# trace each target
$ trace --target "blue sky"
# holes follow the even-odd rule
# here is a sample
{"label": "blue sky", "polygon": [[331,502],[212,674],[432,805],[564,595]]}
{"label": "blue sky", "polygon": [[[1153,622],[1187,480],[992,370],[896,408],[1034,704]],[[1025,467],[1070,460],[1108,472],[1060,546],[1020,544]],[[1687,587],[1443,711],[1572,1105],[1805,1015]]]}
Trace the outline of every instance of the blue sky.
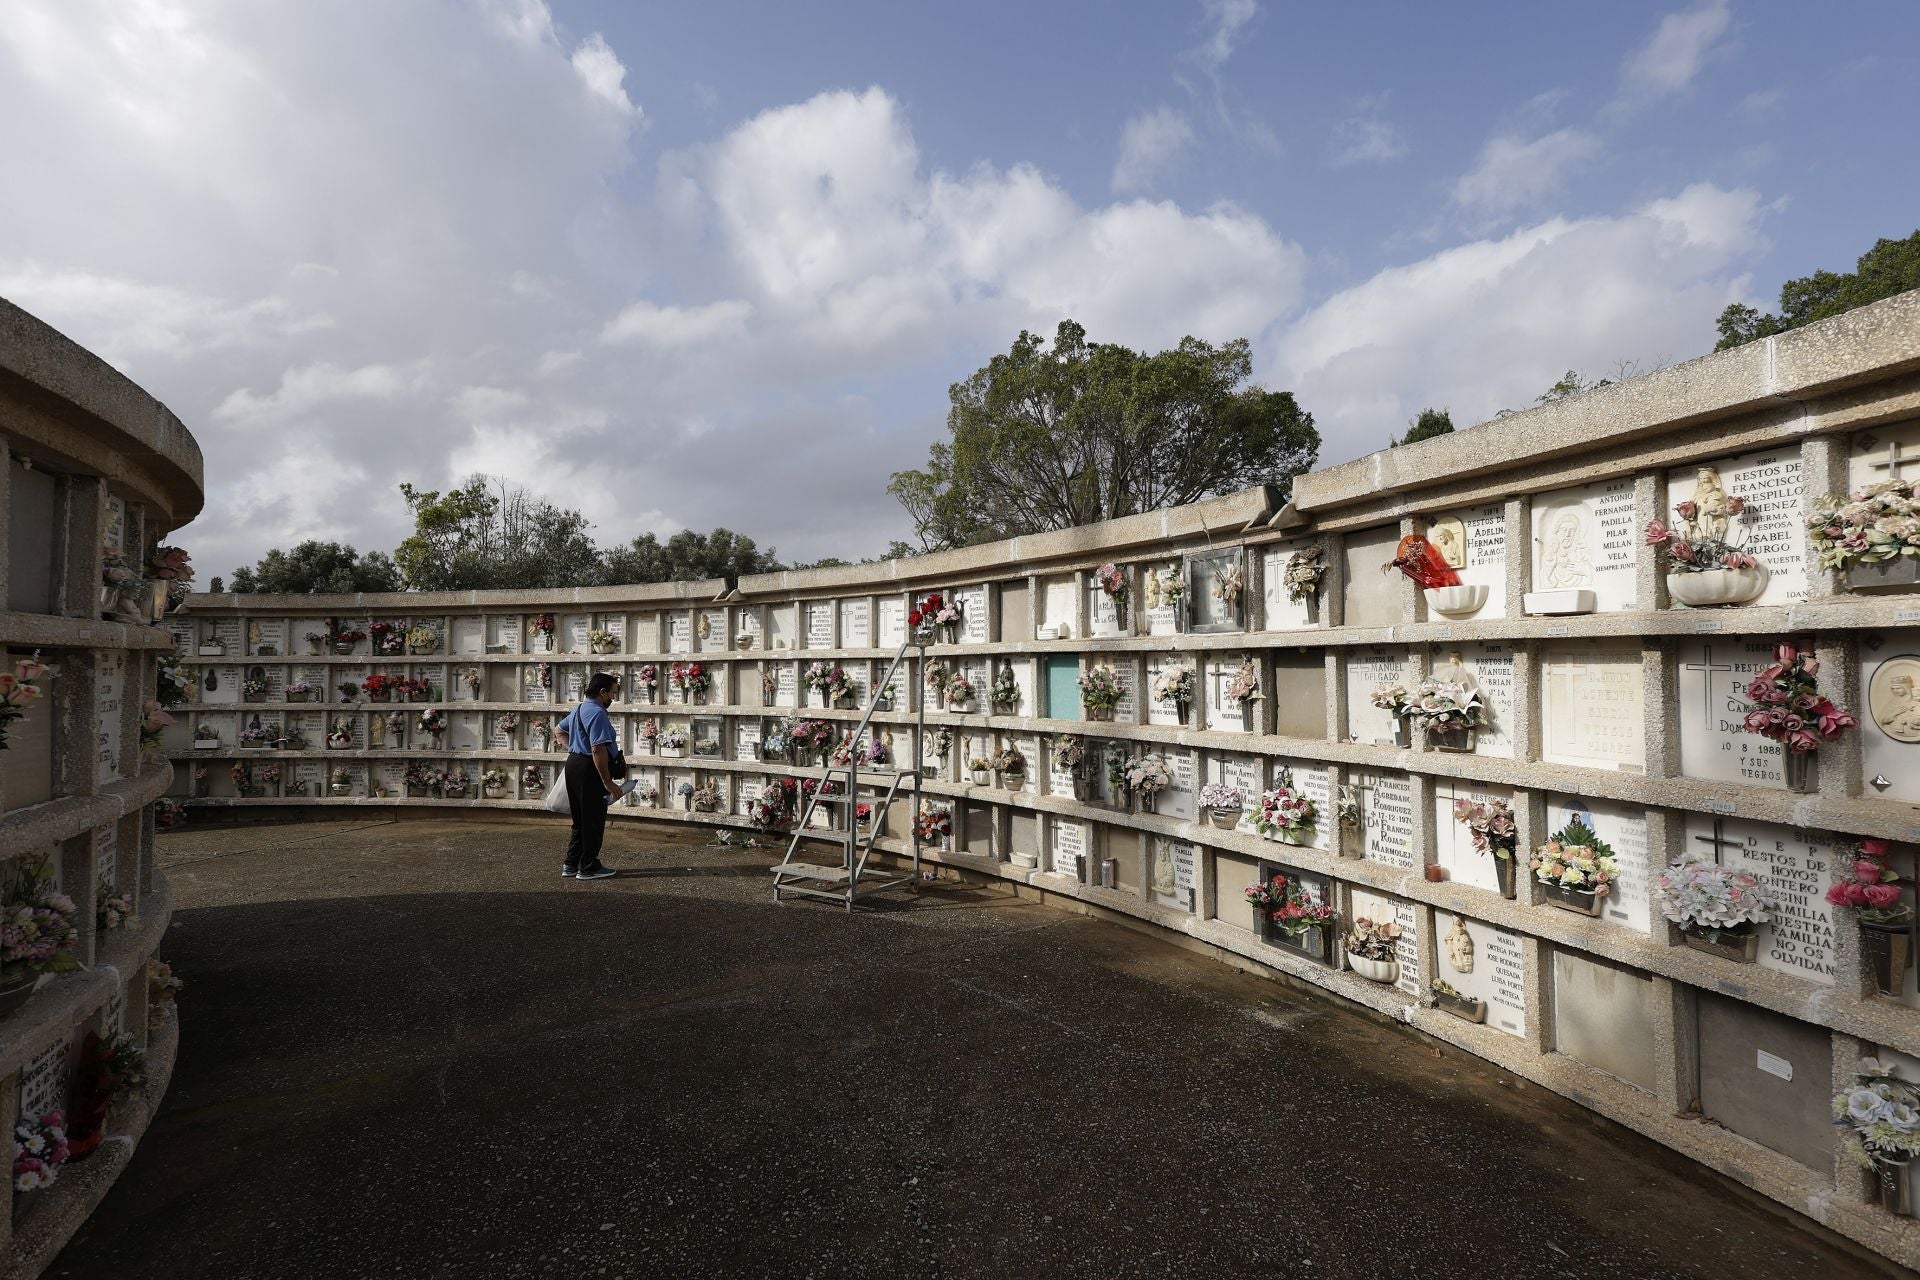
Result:
{"label": "blue sky", "polygon": [[1098,339],[1161,347],[1185,335],[1252,341],[1258,380],[1295,391],[1320,423],[1328,463],[1379,448],[1423,404],[1448,406],[1462,425],[1528,401],[1570,366],[1592,375],[1703,354],[1727,300],[1772,304],[1783,277],[1849,265],[1874,240],[1920,227],[1912,120],[1920,118],[1920,8],[1911,4],[1295,5],[1232,0],[1144,5],[623,4],[580,0],[346,0],[327,8],[211,0],[22,0],[0,37],[0,120],[12,162],[0,211],[0,291],[105,355],[172,406],[208,449],[209,509],[186,535],[213,572],[308,535],[389,547],[406,528],[396,483],[442,484],[474,469],[505,473],[590,514],[603,540],[724,523],[798,556],[870,554],[907,530],[884,484],[942,431],[946,388],[1028,328],[1074,316]]}

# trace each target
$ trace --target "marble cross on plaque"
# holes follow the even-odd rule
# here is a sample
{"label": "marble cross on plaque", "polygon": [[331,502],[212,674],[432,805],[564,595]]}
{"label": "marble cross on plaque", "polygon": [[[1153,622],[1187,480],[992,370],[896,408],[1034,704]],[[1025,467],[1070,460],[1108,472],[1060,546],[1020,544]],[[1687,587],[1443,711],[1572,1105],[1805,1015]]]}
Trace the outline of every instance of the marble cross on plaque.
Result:
{"label": "marble cross on plaque", "polygon": [[1713,674],[1718,671],[1731,672],[1735,668],[1729,664],[1715,664],[1711,645],[1705,645],[1704,650],[1704,663],[1683,663],[1683,670],[1702,672],[1703,696],[1703,715],[1706,726],[1711,730],[1715,725]]}
{"label": "marble cross on plaque", "polygon": [[1906,453],[1898,441],[1889,441],[1886,447],[1886,461],[1872,461],[1868,465],[1871,470],[1888,470],[1890,480],[1898,481],[1900,477],[1900,468],[1905,465],[1920,465],[1920,453]]}
{"label": "marble cross on plaque", "polygon": [[1724,819],[1714,818],[1711,835],[1694,836],[1694,841],[1706,844],[1710,847],[1714,863],[1723,865],[1723,850],[1740,849],[1744,847],[1741,841],[1726,838],[1724,834]]}

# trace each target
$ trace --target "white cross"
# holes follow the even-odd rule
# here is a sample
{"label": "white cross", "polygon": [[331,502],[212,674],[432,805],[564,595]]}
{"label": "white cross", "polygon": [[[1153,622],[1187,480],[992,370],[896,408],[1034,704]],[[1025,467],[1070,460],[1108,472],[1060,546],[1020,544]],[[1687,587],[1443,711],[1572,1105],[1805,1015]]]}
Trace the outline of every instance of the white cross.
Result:
{"label": "white cross", "polygon": [[1899,467],[1909,464],[1920,463],[1920,454],[1911,454],[1903,453],[1903,447],[1898,441],[1889,441],[1887,445],[1887,457],[1885,462],[1869,462],[1869,469],[1884,469],[1889,471],[1889,479],[1897,481],[1900,477]]}
{"label": "white cross", "polygon": [[1732,672],[1735,668],[1731,665],[1713,664],[1710,644],[1703,646],[1704,664],[1683,664],[1683,670],[1702,672],[1704,696],[1703,701],[1703,712],[1706,724],[1711,727],[1715,721],[1714,712],[1712,677],[1714,672],[1721,671]]}
{"label": "white cross", "polygon": [[1712,835],[1694,836],[1694,841],[1708,844],[1712,850],[1713,859],[1716,864],[1722,864],[1722,850],[1730,848],[1737,849],[1745,847],[1741,841],[1724,838],[1724,823],[1722,819],[1716,818],[1713,822]]}

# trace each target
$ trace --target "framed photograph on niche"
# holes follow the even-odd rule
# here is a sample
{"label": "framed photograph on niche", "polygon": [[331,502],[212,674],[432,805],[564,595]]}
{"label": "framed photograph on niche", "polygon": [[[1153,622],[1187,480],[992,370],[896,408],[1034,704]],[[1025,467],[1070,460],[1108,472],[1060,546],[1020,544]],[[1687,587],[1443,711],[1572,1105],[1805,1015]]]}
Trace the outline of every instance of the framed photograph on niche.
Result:
{"label": "framed photograph on niche", "polygon": [[1247,584],[1243,548],[1235,547],[1230,549],[1189,554],[1184,558],[1185,605],[1188,632],[1198,634],[1210,634],[1245,630]]}

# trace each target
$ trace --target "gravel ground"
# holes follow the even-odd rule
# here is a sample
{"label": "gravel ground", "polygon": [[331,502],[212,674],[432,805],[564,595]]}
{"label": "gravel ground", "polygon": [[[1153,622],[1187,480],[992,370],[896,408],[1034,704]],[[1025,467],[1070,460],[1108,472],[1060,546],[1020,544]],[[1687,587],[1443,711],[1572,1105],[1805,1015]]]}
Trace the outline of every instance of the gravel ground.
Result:
{"label": "gravel ground", "polygon": [[179,909],[163,953],[184,977],[181,1052],[167,1101],[125,1175],[49,1274],[76,1277],[250,1277],[1021,1276],[1829,1277],[1882,1271],[1697,1166],[1479,1061],[1383,1023],[1104,922],[949,884],[850,917],[826,905],[771,905],[766,852],[699,846],[621,824],[608,833],[612,881],[563,882],[553,827],[332,822],[187,831],[161,840]]}

